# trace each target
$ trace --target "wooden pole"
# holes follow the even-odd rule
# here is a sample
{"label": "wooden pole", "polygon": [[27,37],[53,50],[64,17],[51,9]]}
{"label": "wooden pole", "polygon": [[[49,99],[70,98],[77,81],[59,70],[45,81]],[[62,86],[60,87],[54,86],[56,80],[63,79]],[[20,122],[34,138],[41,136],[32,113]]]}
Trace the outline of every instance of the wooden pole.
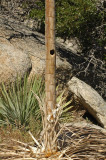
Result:
{"label": "wooden pole", "polygon": [[55,77],[56,59],[55,39],[55,0],[45,0],[45,33],[46,51],[46,63],[45,80],[45,84],[46,100],[45,117],[45,127],[46,131],[44,135],[46,149],[52,151],[56,149],[56,146],[57,145],[53,146],[52,142],[56,134],[55,127],[53,131],[53,128],[55,124],[55,114],[54,114],[56,110],[56,94]]}

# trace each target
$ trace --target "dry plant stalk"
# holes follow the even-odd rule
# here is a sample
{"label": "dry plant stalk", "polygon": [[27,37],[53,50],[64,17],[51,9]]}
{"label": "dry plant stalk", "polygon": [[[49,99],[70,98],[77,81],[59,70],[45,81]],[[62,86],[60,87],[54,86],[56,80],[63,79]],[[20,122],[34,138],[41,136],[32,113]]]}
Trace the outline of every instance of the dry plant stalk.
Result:
{"label": "dry plant stalk", "polygon": [[[55,136],[53,136],[50,142],[52,146],[56,146],[55,147],[55,150],[54,147],[49,149],[52,149],[50,150],[46,150],[48,149],[46,145],[48,143],[45,143],[45,139],[44,138],[46,133],[46,137],[47,135],[48,137],[47,133],[48,134],[47,132],[50,126],[46,126],[48,125],[45,126],[45,119],[47,120],[47,117],[45,117],[45,98],[43,99],[44,98],[40,98],[32,91],[35,97],[38,101],[40,108],[42,119],[43,129],[41,133],[40,139],[40,143],[37,141],[30,131],[29,132],[30,135],[34,141],[37,146],[38,147],[30,147],[31,151],[35,156],[36,154],[36,157],[45,157],[47,158],[53,156],[57,156],[59,158],[60,155],[64,155],[59,151],[58,153],[57,148],[57,139],[63,128],[63,127],[61,128],[59,132],[55,132]],[[55,119],[54,124],[52,121],[52,128],[49,129],[51,129],[51,133],[54,133],[55,129],[57,126],[58,121],[60,116],[62,112],[61,102],[61,98],[59,102],[56,106],[57,106],[57,109],[53,110],[53,114],[55,114],[52,116],[55,116]],[[59,106],[61,107],[58,107]]]}
{"label": "dry plant stalk", "polygon": [[[45,32],[46,50],[46,64],[45,81],[45,87],[46,97],[45,104],[44,127],[45,132],[44,135],[44,143],[46,151],[47,152],[52,152],[57,150],[57,145],[55,144],[54,146],[52,143],[53,140],[56,135],[56,127],[54,128],[55,124],[56,116],[55,117],[56,109],[56,94],[55,77],[56,59],[55,41],[55,0],[45,0],[46,3],[45,8],[45,18],[46,16],[45,23]],[[53,128],[55,129],[53,131],[52,128]]]}
{"label": "dry plant stalk", "polygon": [[106,158],[106,130],[102,131],[101,129],[95,129],[92,127],[91,127],[88,125],[80,127],[73,124],[63,124],[65,125],[60,127],[62,127],[60,132],[61,132],[58,138],[60,148],[60,152],[56,152],[52,154],[48,154],[44,152],[42,152],[42,146],[43,146],[41,142],[40,143],[35,139],[31,133],[30,134],[32,138],[37,145],[37,147],[34,147],[32,143],[27,144],[16,140],[11,139],[7,139],[2,143],[0,143],[0,159],[5,160],[30,160],[39,160],[37,159],[44,160],[86,160],[90,159],[103,160],[101,159],[105,160]]}

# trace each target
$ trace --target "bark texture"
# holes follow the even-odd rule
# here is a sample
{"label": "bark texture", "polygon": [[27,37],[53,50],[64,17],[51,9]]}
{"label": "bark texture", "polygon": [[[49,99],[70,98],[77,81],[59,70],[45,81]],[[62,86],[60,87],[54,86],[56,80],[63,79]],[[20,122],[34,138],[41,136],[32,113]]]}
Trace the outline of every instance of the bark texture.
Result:
{"label": "bark texture", "polygon": [[45,78],[46,96],[46,102],[45,119],[45,128],[46,130],[44,140],[45,138],[45,143],[46,149],[51,151],[55,150],[55,146],[53,146],[52,142],[56,135],[54,134],[56,134],[54,126],[55,126],[55,115],[53,113],[55,112],[56,108],[56,92],[55,81],[55,77],[56,59],[55,42],[55,0],[46,0],[46,11],[45,15],[46,19],[45,20],[46,24],[45,28],[45,32],[46,50],[46,69]]}

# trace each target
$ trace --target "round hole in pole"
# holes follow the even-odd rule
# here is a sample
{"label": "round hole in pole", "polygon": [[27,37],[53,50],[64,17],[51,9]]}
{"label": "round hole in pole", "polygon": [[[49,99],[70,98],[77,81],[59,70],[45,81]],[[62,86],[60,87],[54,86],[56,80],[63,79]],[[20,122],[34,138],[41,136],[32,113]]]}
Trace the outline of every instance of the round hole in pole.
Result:
{"label": "round hole in pole", "polygon": [[55,51],[53,48],[51,51],[50,49],[50,54],[53,55],[54,55]]}

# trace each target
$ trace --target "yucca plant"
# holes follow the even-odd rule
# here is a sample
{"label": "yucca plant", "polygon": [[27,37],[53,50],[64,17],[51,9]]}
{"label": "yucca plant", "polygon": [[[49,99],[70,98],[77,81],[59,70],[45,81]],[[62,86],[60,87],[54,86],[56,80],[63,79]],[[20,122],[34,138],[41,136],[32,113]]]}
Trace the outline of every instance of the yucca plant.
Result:
{"label": "yucca plant", "polygon": [[[37,77],[35,76],[33,80],[29,82],[27,76],[25,76],[23,80],[19,78],[18,77],[16,83],[11,85],[10,89],[7,91],[5,86],[6,85],[2,84],[2,95],[0,98],[0,125],[4,125],[11,124],[17,127],[27,126],[30,122],[31,119],[40,119],[41,121],[41,114],[38,102],[33,93],[34,93],[39,97],[43,99],[45,95],[45,87],[44,82],[41,77]],[[60,116],[60,120],[64,121],[64,119],[68,119],[68,115],[69,117],[68,111],[73,107],[71,106],[70,105],[72,100],[71,100],[67,102],[66,99],[68,97],[64,96],[64,90],[58,97],[57,95],[56,104],[57,102],[57,107],[61,106],[60,113],[61,111],[59,118]],[[58,86],[57,89],[58,91]]]}
{"label": "yucca plant", "polygon": [[[68,121],[72,120],[72,112],[70,110],[73,108],[72,103],[73,99],[67,100],[67,95],[65,95],[65,90],[60,94],[58,95],[56,101],[57,107],[58,107],[60,111],[59,112],[59,118],[60,122],[70,122]],[[58,93],[58,86],[56,90],[57,90]]]}
{"label": "yucca plant", "polygon": [[9,123],[18,127],[25,126],[29,125],[30,117],[33,116],[35,117],[39,115],[40,117],[39,106],[39,105],[32,92],[32,90],[39,96],[43,95],[44,93],[44,82],[43,82],[41,77],[36,77],[31,81],[29,83],[27,75],[25,76],[23,80],[19,78],[18,77],[16,83],[11,85],[11,88],[7,91],[5,86],[3,83],[2,88],[2,95],[0,98],[0,124],[5,124]]}
{"label": "yucca plant", "polygon": [[[44,139],[43,139],[45,131],[47,128],[44,127],[44,117],[45,97],[45,86],[43,81],[42,78],[37,78],[36,76],[33,80],[29,82],[27,77],[26,75],[23,81],[18,78],[16,83],[12,85],[10,89],[7,92],[5,85],[2,85],[2,95],[0,98],[0,123],[1,125],[5,124],[6,125],[10,124],[17,127],[17,128],[21,129],[24,125],[26,130],[28,126],[29,133],[37,147],[29,146],[31,153],[32,153],[39,156],[40,158],[40,153],[44,153],[45,158],[49,154],[44,152],[46,147],[44,144]],[[60,118],[60,123],[63,116],[63,114],[65,114],[72,108],[71,104],[72,100],[71,100],[67,102],[67,98],[64,93],[64,91],[57,97],[56,102],[57,100],[57,106],[55,110],[53,110],[53,115],[56,116],[56,121],[52,129],[52,132],[56,126],[57,127]],[[57,141],[58,137],[61,133],[62,129],[59,129],[61,127],[59,127],[56,134],[56,135],[51,142],[54,146]],[[34,135],[37,129],[36,137],[38,135],[39,137],[39,134],[42,128],[43,128],[39,138],[40,138],[40,144],[39,141],[31,134],[34,133]],[[64,154],[59,153],[60,157]],[[39,119],[39,123],[37,123],[38,121]],[[52,153],[55,154],[55,153],[56,152]],[[41,122],[42,119],[42,124]],[[49,157],[51,156],[50,154]]]}

